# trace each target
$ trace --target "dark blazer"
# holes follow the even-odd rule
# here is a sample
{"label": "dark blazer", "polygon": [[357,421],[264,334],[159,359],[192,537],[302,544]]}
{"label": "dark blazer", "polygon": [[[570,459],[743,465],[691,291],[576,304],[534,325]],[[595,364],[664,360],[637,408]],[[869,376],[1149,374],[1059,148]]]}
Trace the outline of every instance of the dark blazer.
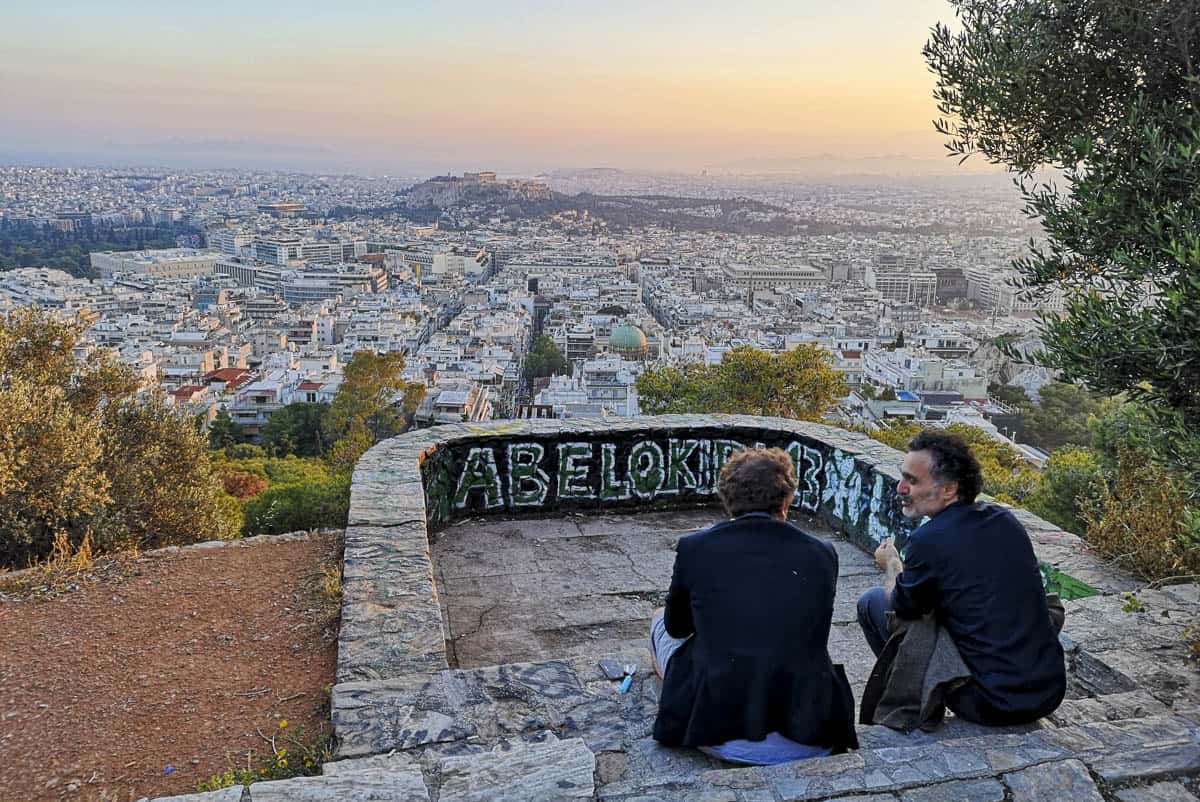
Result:
{"label": "dark blazer", "polygon": [[857,747],[852,693],[841,666],[832,665],[827,649],[838,573],[838,558],[832,546],[766,514],[749,514],[680,539],[664,618],[668,633],[678,638],[693,635],[674,655],[668,664],[653,734],[661,744],[691,746],[714,745],[735,739],[760,740],[773,731],[797,742],[841,751]]}

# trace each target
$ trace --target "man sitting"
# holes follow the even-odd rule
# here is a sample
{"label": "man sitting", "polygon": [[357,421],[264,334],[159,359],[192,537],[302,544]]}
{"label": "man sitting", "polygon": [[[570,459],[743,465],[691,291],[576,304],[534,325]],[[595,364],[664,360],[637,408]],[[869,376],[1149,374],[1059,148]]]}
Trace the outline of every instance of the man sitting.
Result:
{"label": "man sitting", "polygon": [[654,614],[651,643],[663,685],[653,736],[664,745],[703,747],[707,753],[735,762],[755,764],[779,763],[857,748],[852,693],[841,667],[832,665],[827,650],[838,572],[837,554],[831,545],[808,535],[785,520],[796,486],[791,458],[779,449],[746,449],[733,454],[720,473],[717,492],[731,519],[680,539],[664,614]]}
{"label": "man sitting", "polygon": [[978,723],[1004,725],[1031,722],[1054,711],[1063,699],[1066,681],[1062,648],[1051,620],[1035,554],[1026,531],[1009,511],[994,505],[974,503],[983,483],[979,465],[963,438],[932,428],[917,435],[909,444],[897,489],[907,518],[918,520],[926,516],[930,519],[911,534],[902,559],[889,540],[876,549],[876,562],[887,572],[883,587],[870,589],[858,600],[858,618],[869,645],[878,656],[889,634],[886,613],[890,608],[899,619],[914,620],[932,613],[952,638],[973,679],[946,695],[946,705],[959,716]]}

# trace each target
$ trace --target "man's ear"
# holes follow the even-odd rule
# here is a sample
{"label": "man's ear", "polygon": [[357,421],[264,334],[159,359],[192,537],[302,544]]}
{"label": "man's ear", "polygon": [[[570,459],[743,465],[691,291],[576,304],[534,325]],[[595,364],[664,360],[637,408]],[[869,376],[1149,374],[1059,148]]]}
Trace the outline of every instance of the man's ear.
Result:
{"label": "man's ear", "polygon": [[955,481],[947,481],[938,486],[942,500],[948,503],[952,503],[958,497],[958,483]]}

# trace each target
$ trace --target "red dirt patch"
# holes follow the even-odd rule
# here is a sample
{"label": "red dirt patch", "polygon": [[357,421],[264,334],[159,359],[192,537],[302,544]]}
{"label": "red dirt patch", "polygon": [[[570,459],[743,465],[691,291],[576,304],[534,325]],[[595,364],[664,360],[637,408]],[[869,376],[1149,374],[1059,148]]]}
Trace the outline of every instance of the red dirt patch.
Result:
{"label": "red dirt patch", "polygon": [[47,597],[0,598],[0,800],[101,800],[115,802],[194,791],[196,784],[228,769],[246,765],[248,750],[262,756],[270,749],[257,732],[270,733],[286,717],[289,730],[302,725],[310,736],[328,727],[329,687],[334,680],[336,653],[336,605],[320,595],[320,565],[338,554],[340,534],[325,533],[309,539],[196,549],[107,561],[77,583],[77,590]]}

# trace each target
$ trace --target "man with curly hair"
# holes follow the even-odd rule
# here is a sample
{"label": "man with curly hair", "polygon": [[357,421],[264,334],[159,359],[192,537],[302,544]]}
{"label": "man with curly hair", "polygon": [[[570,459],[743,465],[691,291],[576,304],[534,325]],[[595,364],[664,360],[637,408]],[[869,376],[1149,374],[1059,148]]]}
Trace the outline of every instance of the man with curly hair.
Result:
{"label": "man with curly hair", "polygon": [[878,656],[889,635],[888,610],[900,619],[915,620],[932,613],[950,635],[973,678],[946,697],[946,705],[959,716],[979,723],[1000,725],[1026,723],[1051,713],[1061,703],[1066,687],[1063,651],[1049,613],[1037,560],[1027,533],[1010,511],[996,505],[975,503],[983,484],[980,466],[963,437],[929,428],[910,440],[897,488],[906,518],[928,520],[911,534],[902,557],[889,539],[875,551],[876,562],[886,573],[883,586],[868,590],[858,600],[858,619],[869,645]]}
{"label": "man with curly hair", "polygon": [[856,748],[853,696],[841,666],[832,665],[827,649],[838,574],[837,553],[829,543],[810,536],[786,520],[797,484],[792,459],[783,450],[754,448],[735,452],[722,468],[717,490],[730,519],[680,539],[665,609],[653,616],[651,644],[657,668],[664,678],[653,736],[666,745],[695,747],[728,761],[749,764],[774,764]]}

